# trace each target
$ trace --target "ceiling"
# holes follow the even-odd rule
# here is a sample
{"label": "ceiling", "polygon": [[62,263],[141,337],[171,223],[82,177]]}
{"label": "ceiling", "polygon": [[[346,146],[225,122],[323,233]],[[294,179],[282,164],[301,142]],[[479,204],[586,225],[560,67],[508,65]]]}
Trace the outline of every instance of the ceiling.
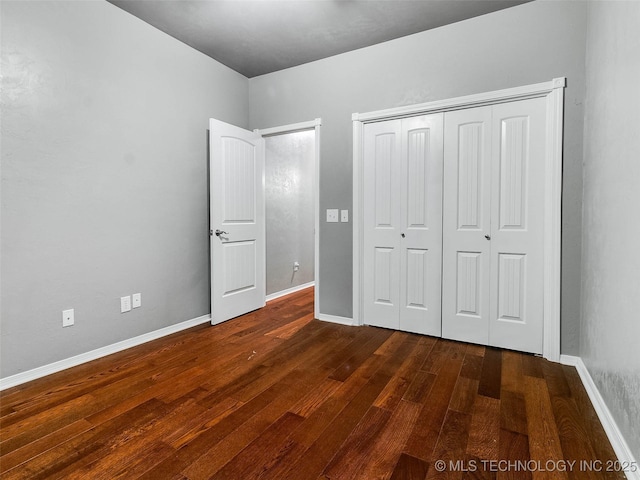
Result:
{"label": "ceiling", "polygon": [[249,78],[298,65],[496,11],[524,3],[531,0],[260,0],[107,0],[115,5]]}

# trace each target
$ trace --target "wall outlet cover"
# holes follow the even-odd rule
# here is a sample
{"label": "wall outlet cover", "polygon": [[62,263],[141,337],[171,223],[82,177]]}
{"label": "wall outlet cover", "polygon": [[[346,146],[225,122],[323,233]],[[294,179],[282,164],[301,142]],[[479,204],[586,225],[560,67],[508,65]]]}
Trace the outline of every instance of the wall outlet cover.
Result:
{"label": "wall outlet cover", "polygon": [[343,222],[348,222],[349,220],[349,211],[347,210],[341,210],[340,213],[341,214],[340,221]]}
{"label": "wall outlet cover", "polygon": [[132,306],[133,308],[137,308],[141,307],[141,293],[137,293],[132,295]]}
{"label": "wall outlet cover", "polygon": [[327,209],[326,214],[327,216],[326,221],[329,223],[333,223],[338,222],[339,214],[339,209]]}
{"label": "wall outlet cover", "polygon": [[66,327],[74,325],[74,309],[67,309],[69,310],[64,310],[62,313],[63,323],[63,327]]}

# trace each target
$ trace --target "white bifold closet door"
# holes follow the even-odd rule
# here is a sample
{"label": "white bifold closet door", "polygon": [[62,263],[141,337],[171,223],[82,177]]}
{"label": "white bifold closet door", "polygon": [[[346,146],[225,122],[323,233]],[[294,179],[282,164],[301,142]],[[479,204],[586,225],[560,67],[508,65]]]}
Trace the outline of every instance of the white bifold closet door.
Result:
{"label": "white bifold closet door", "polygon": [[366,324],[437,336],[441,334],[442,201],[443,114],[430,115],[372,123],[364,125],[363,226],[363,312]]}
{"label": "white bifold closet door", "polygon": [[546,106],[543,98],[513,102],[445,113],[444,142],[444,157],[442,335],[446,338],[534,353],[542,353],[543,335],[543,281],[545,124]]}

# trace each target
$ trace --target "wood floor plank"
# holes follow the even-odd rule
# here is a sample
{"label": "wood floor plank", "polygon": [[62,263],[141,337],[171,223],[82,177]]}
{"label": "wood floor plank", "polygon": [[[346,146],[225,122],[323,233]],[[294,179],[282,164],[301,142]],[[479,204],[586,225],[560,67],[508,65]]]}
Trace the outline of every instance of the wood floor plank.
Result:
{"label": "wood floor plank", "polygon": [[[546,462],[557,462],[563,459],[562,449],[556,425],[554,419],[553,412],[546,383],[543,378],[525,376],[525,398],[530,455],[531,460]],[[533,479],[568,479],[566,472],[552,472],[542,469],[537,469],[533,472]]]}
{"label": "wood floor plank", "polygon": [[495,348],[486,348],[479,383],[478,394],[496,399],[500,399],[501,379],[502,357],[502,352]]}
{"label": "wood floor plank", "polygon": [[461,372],[460,376],[479,381],[482,370],[482,367],[484,358],[485,357],[466,353],[464,358]]}
{"label": "wood floor plank", "polygon": [[516,393],[509,390],[503,390],[501,394],[500,407],[500,427],[505,430],[526,435],[528,434],[527,423],[527,414],[525,404],[524,394]]}
{"label": "wood floor plank", "polygon": [[287,441],[288,434],[302,422],[304,418],[287,411],[280,419],[275,422],[261,435],[213,476],[208,478],[215,480],[229,480],[257,478],[275,466],[283,455],[293,447],[293,442]]}
{"label": "wood floor plank", "polygon": [[334,480],[349,480],[359,477],[364,464],[368,459],[372,446],[391,416],[391,412],[375,407],[371,407],[349,435],[327,466],[323,473],[326,478]]}
{"label": "wood floor plank", "polygon": [[462,355],[454,356],[451,361],[445,362],[437,367],[438,373],[430,392],[428,403],[422,409],[415,426],[407,442],[405,453],[427,461],[431,460],[433,451],[439,437],[452,395],[462,364]]}
{"label": "wood floor plank", "polygon": [[330,378],[343,382],[371,355],[391,336],[391,332],[389,330],[381,329],[376,329],[373,337],[359,348],[357,350],[352,356],[347,359],[340,365],[336,369],[331,375]]}
{"label": "wood floor plank", "polygon": [[393,470],[390,480],[425,480],[429,467],[429,463],[421,459],[402,453]]}
{"label": "wood floor plank", "polygon": [[500,452],[499,458],[511,462],[514,466],[515,462],[521,462],[524,467],[516,466],[510,468],[500,468],[496,473],[497,480],[530,480],[532,476],[531,469],[526,466],[530,458],[528,436],[508,430],[501,429],[500,434],[499,446]]}
{"label": "wood floor plank", "polygon": [[457,380],[452,395],[449,406],[449,408],[459,412],[471,414],[475,400],[478,394],[478,389],[479,381],[468,378],[460,375]]}
{"label": "wood floor plank", "polygon": [[438,440],[431,457],[432,466],[439,461],[444,462],[448,466],[442,471],[436,468],[430,468],[426,479],[461,479],[463,471],[450,468],[451,463],[462,461],[466,458],[466,452],[469,435],[469,430],[472,418],[470,415],[454,411],[455,410],[448,410]]}
{"label": "wood floor plank", "polygon": [[344,409],[348,405],[351,403],[378,370],[384,361],[386,357],[378,356],[372,356],[368,361],[363,364],[361,368],[337,389],[335,393],[327,397],[323,403],[307,418],[301,427],[294,432],[294,440],[306,446],[307,448],[314,444],[327,428]]}
{"label": "wood floor plank", "polygon": [[494,398],[478,395],[475,400],[471,416],[471,424],[469,428],[469,435],[466,453],[484,460],[498,460],[499,456],[500,416],[500,400]]}
{"label": "wood floor plank", "polygon": [[383,364],[378,372],[373,374],[369,380],[352,399],[326,427],[318,438],[306,452],[304,456],[295,463],[287,473],[292,478],[317,478],[351,432],[358,424],[360,420],[371,406],[376,398],[393,375],[384,369]]}
{"label": "wood floor plank", "polygon": [[388,478],[398,461],[408,437],[415,424],[417,418],[420,412],[421,405],[414,402],[402,400],[397,406],[386,424],[375,439],[369,451],[365,453],[365,461],[355,478],[360,478],[364,480],[379,480]]}
{"label": "wood floor plank", "polygon": [[[212,445],[210,449],[190,464],[183,472],[190,479],[210,478],[230,461],[274,423],[285,414],[290,407],[309,389],[313,389],[326,377],[326,373],[321,366],[313,366],[309,368],[309,373],[297,370],[293,371],[282,380],[277,388],[285,390],[267,406],[216,444]],[[304,383],[296,382],[302,375],[308,380]]]}
{"label": "wood floor plank", "polygon": [[[506,469],[463,469],[471,464],[490,460],[533,461],[561,460],[585,462],[615,460],[615,455],[575,368],[554,364],[535,356],[374,327],[350,327],[312,319],[314,296],[312,288],[269,302],[266,307],[216,326],[202,325],[0,392],[0,474],[3,479],[105,479],[194,480],[202,478],[290,479],[346,478],[423,480],[427,478],[486,479],[593,478],[622,479],[620,472],[569,471],[564,474]],[[437,460],[453,460],[442,473],[434,467]]]}
{"label": "wood floor plank", "polygon": [[524,354],[511,351],[503,351],[502,356],[502,367],[501,390],[506,391],[513,392],[517,394],[524,394],[523,361]]}
{"label": "wood floor plank", "polygon": [[378,407],[393,410],[400,401],[411,384],[416,375],[420,372],[419,368],[424,362],[431,351],[435,343],[431,337],[422,337],[415,344],[411,341],[407,342],[399,347],[401,355],[406,357],[390,381],[373,404]]}

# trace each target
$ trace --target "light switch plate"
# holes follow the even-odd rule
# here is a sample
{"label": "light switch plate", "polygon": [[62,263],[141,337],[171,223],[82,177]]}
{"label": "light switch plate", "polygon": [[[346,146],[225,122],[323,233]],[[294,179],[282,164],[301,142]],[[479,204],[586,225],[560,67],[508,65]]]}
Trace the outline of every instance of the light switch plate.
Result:
{"label": "light switch plate", "polygon": [[332,223],[338,222],[339,213],[339,209],[327,209],[327,220],[325,221]]}
{"label": "light switch plate", "polygon": [[348,222],[349,220],[349,211],[347,210],[342,210],[340,211],[341,215],[340,220],[342,222]]}
{"label": "light switch plate", "polygon": [[126,297],[121,297],[121,313],[123,313],[131,311],[131,296],[124,296]]}

